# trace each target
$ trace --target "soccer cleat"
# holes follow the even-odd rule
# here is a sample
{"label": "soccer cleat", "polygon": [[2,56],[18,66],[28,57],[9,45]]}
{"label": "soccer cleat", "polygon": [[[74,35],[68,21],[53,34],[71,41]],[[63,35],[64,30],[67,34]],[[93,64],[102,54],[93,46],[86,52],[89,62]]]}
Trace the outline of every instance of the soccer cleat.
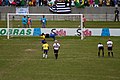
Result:
{"label": "soccer cleat", "polygon": [[47,56],[49,55],[45,55],[45,58],[49,57]]}
{"label": "soccer cleat", "polygon": [[43,58],[45,58],[45,54],[43,54]]}

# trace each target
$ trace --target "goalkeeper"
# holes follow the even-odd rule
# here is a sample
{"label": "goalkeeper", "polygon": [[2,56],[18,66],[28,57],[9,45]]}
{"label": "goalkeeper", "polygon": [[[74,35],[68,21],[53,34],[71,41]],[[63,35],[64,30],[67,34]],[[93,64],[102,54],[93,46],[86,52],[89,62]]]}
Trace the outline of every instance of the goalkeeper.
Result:
{"label": "goalkeeper", "polygon": [[57,35],[57,34],[52,32],[50,34],[51,39],[52,37],[54,41],[57,39],[55,39]]}

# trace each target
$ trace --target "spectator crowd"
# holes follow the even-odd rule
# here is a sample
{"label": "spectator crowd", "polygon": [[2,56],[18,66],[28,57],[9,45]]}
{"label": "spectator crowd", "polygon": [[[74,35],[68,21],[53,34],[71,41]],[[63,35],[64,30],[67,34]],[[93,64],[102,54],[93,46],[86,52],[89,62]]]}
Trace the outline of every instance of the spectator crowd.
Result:
{"label": "spectator crowd", "polygon": [[120,6],[120,0],[0,0],[0,6],[44,6],[42,5],[46,6],[50,5],[53,4],[51,5],[56,4],[54,3],[58,1],[61,2],[66,2],[71,3],[71,7],[72,6],[76,5],[76,2],[80,2],[78,3],[83,4],[84,2],[84,6],[93,7],[108,6],[113,6],[117,7]]}

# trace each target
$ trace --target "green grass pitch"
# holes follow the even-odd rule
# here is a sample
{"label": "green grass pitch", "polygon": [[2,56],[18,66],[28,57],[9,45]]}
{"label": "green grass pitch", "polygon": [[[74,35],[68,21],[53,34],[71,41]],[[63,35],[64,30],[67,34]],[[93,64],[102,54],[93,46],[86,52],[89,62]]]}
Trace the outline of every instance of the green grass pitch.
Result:
{"label": "green grass pitch", "polygon": [[[106,21],[88,21],[86,22],[85,23],[85,27],[88,28],[120,28],[119,24],[120,26],[120,22]],[[47,23],[46,27],[49,28],[79,28],[77,27],[81,24],[80,23],[79,21],[72,21],[66,20],[68,21],[47,21]],[[18,28],[18,25],[21,26],[19,28],[22,28],[22,23],[19,19],[19,21],[17,20],[14,20],[10,21],[10,28],[12,26],[14,28]],[[40,21],[36,20],[37,21],[32,21],[32,28],[41,28],[42,24],[41,25]],[[7,28],[7,24],[6,21],[4,21],[0,20],[0,28]]]}
{"label": "green grass pitch", "polygon": [[[47,38],[47,41],[50,46],[50,49],[48,55],[48,59],[42,59],[42,53],[41,48],[42,44],[40,42],[40,38],[38,37],[14,37],[9,40],[5,39],[7,38],[5,37],[0,36],[0,80],[120,80],[120,37],[110,37],[114,43],[114,49],[113,47],[114,54],[114,58],[110,57],[110,59],[107,54],[106,43],[106,42],[108,39],[108,37],[87,37],[83,40],[80,40],[80,38],[76,36],[77,37],[57,37],[57,40],[59,40],[61,45],[61,48],[59,54],[58,60],[55,60],[53,53],[52,44],[53,44],[53,40],[49,38]],[[105,55],[104,59],[103,57],[98,58],[97,55],[97,46],[98,42],[102,42],[104,44],[105,50]]]}
{"label": "green grass pitch", "polygon": [[[48,55],[48,59],[42,59],[42,53],[41,48],[42,44],[40,42],[40,38],[38,37],[13,37],[9,40],[8,40],[4,37],[0,36],[0,80],[120,80],[120,47],[119,49],[120,43],[120,37],[109,37],[113,40],[114,44],[114,49],[113,47],[114,54],[114,58],[108,57],[107,52],[106,46],[106,42],[108,39],[108,37],[86,37],[83,41],[78,37],[57,37],[61,44],[61,48],[59,54],[58,60],[55,60],[52,47],[53,41],[52,39],[48,38],[47,41],[50,46],[50,49]],[[88,21],[84,24],[86,24],[86,28],[102,28],[106,27],[111,28],[119,28],[120,22],[116,22],[92,21]],[[47,26],[47,28],[77,28],[79,24],[79,22],[75,22],[65,21],[67,22],[59,21],[57,22],[53,21],[48,21]],[[97,46],[98,42],[102,42],[104,44],[105,50],[105,56],[103,59],[102,57],[98,58],[97,55]],[[16,21],[9,26],[17,27],[19,23],[19,25],[22,26],[21,21]],[[32,26],[33,28],[37,27],[41,27],[41,24],[37,21],[33,21],[33,25]],[[6,28],[6,22],[4,21],[0,21],[0,28]],[[61,24],[63,25],[61,27],[60,23]]]}

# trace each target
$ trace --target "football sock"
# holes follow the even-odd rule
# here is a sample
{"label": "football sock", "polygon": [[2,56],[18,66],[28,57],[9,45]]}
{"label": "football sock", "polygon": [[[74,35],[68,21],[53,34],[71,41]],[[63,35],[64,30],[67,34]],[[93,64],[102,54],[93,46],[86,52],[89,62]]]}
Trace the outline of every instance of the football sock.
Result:
{"label": "football sock", "polygon": [[104,57],[104,52],[102,52],[102,57]]}
{"label": "football sock", "polygon": [[111,52],[112,58],[113,56],[113,52]]}
{"label": "football sock", "polygon": [[58,58],[58,54],[55,53],[55,59],[57,59]]}
{"label": "football sock", "polygon": [[100,57],[100,52],[98,52],[98,57]]}
{"label": "football sock", "polygon": [[45,54],[43,54],[43,59],[45,56]]}
{"label": "football sock", "polygon": [[46,58],[49,56],[46,54],[45,57]]}
{"label": "football sock", "polygon": [[110,52],[108,52],[108,56],[110,57]]}
{"label": "football sock", "polygon": [[58,58],[58,54],[54,54],[56,55],[56,60]]}

